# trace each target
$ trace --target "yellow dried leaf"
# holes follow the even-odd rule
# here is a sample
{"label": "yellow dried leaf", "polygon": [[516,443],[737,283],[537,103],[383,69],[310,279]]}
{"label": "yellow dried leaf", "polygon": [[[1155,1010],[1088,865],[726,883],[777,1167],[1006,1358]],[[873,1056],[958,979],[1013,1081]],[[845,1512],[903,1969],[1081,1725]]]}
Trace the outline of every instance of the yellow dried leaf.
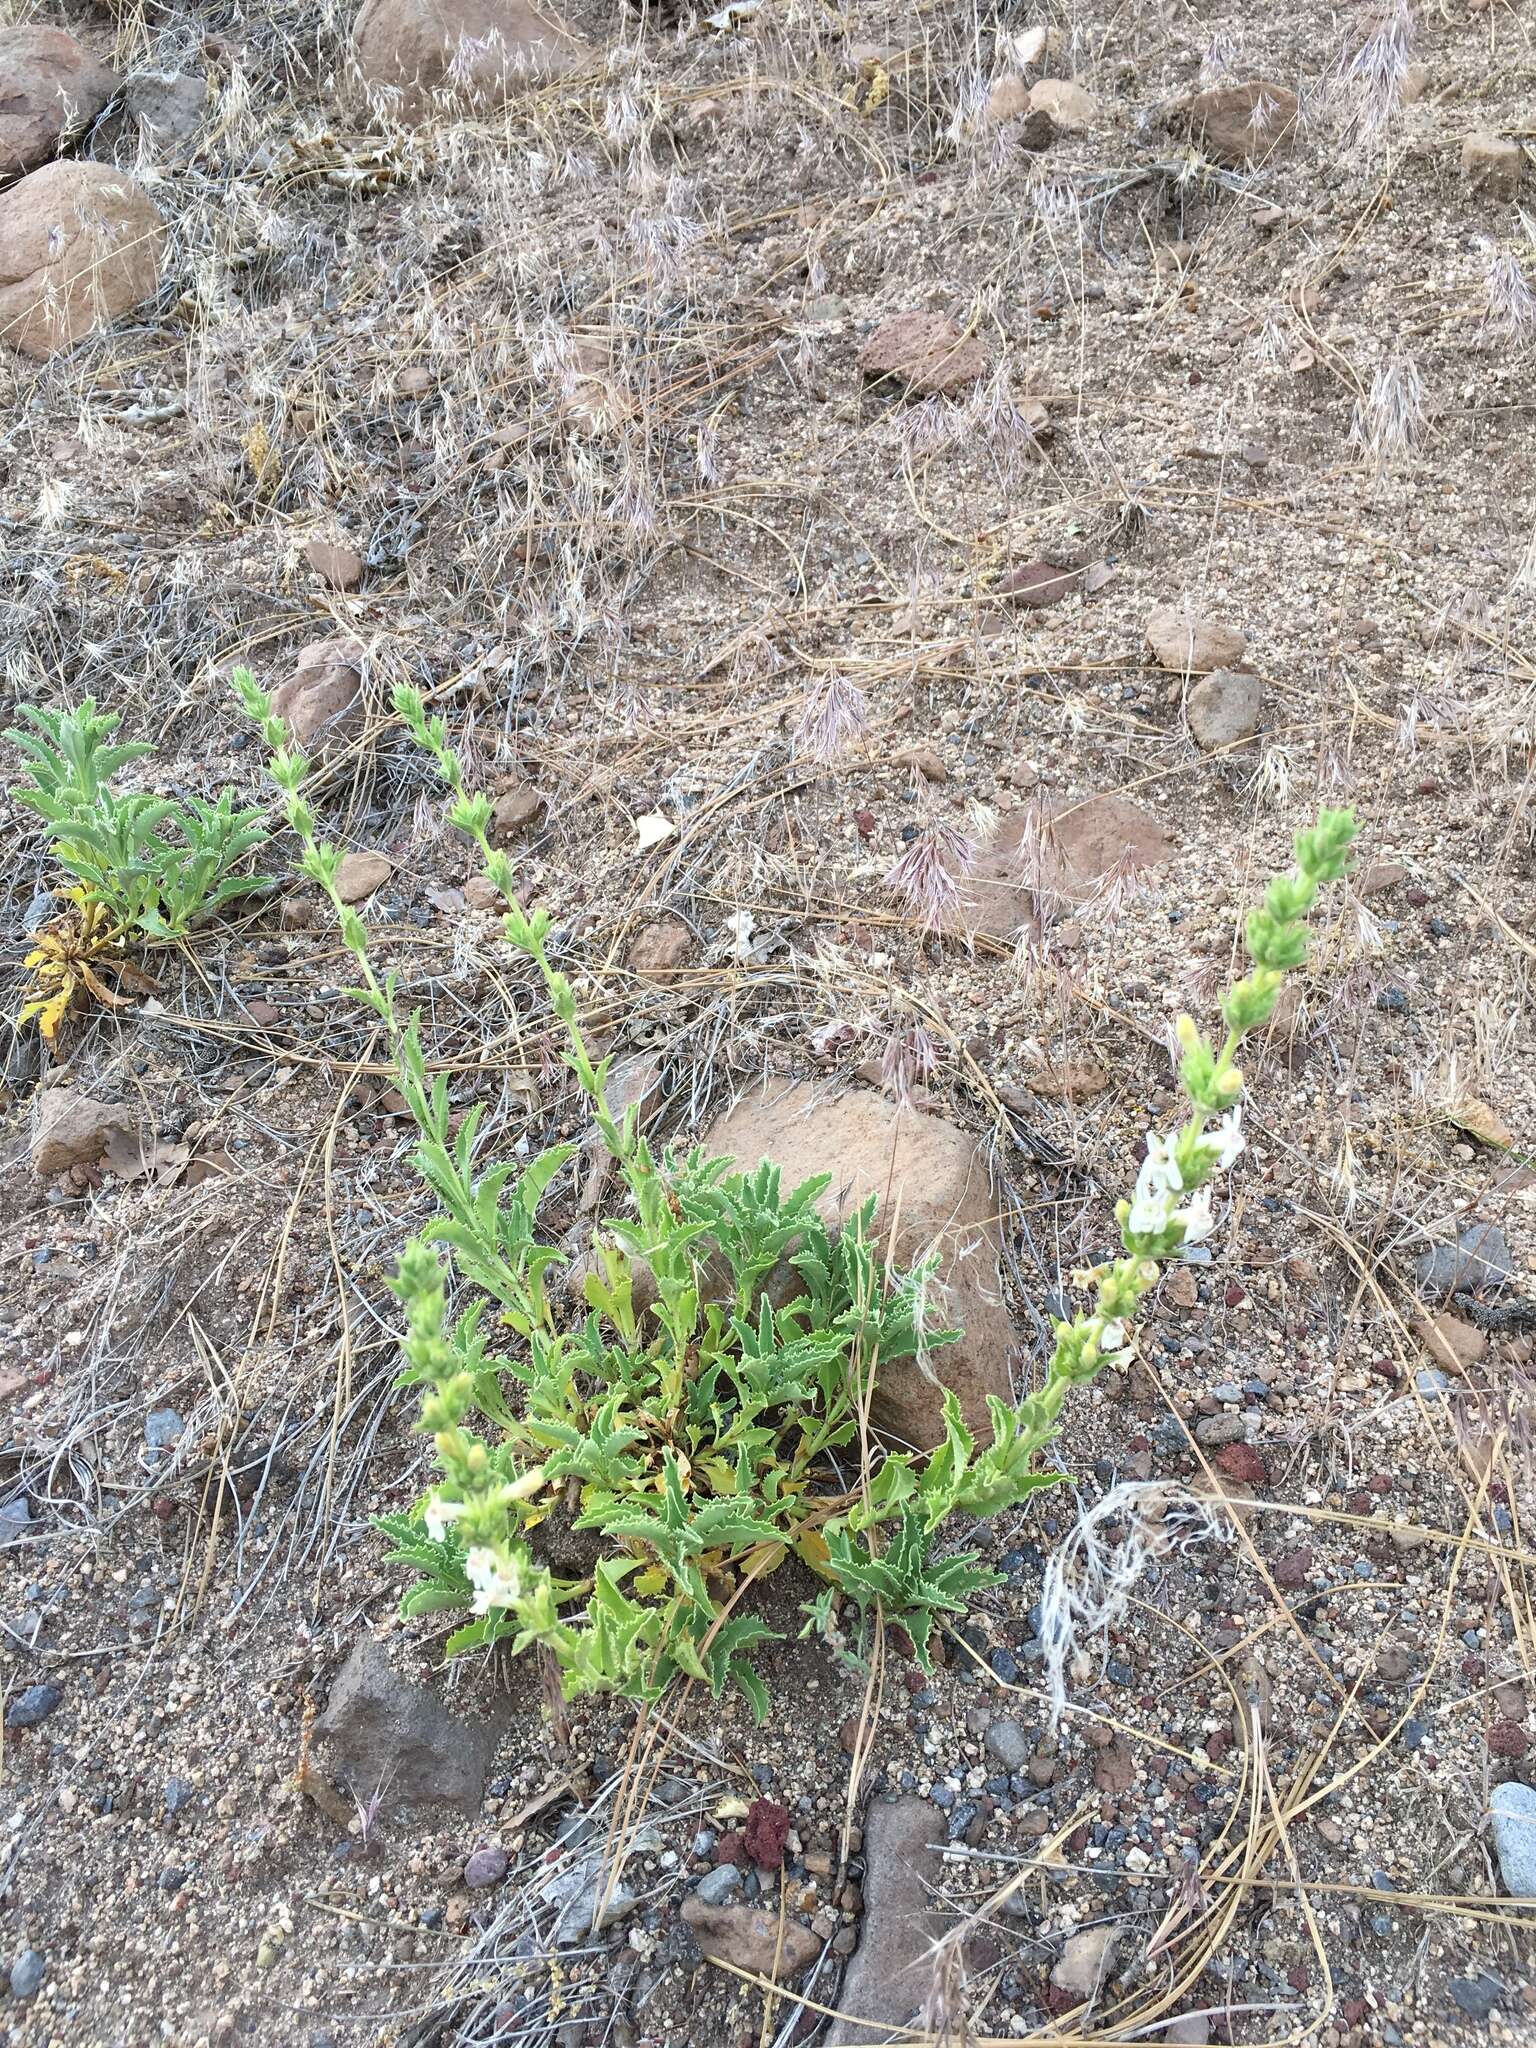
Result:
{"label": "yellow dried leaf", "polygon": [[1513,1136],[1501,1117],[1487,1104],[1478,1098],[1467,1095],[1448,1111],[1449,1121],[1477,1141],[1494,1149],[1505,1150],[1513,1145]]}

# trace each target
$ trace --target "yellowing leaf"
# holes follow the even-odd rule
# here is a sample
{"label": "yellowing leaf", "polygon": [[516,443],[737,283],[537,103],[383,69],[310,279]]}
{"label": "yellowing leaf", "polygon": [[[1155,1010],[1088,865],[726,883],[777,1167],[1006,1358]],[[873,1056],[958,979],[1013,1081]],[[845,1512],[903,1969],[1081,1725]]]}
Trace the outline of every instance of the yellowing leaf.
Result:
{"label": "yellowing leaf", "polygon": [[1513,1136],[1501,1117],[1487,1104],[1474,1096],[1466,1096],[1447,1112],[1449,1121],[1477,1141],[1492,1148],[1504,1150],[1513,1146]]}
{"label": "yellowing leaf", "polygon": [[665,1591],[668,1581],[668,1575],[664,1567],[656,1565],[635,1575],[631,1583],[633,1592],[647,1596],[657,1596]]}
{"label": "yellowing leaf", "polygon": [[809,1568],[821,1575],[826,1576],[830,1569],[830,1552],[824,1537],[818,1529],[804,1529],[798,1533],[794,1541],[795,1552]]}
{"label": "yellowing leaf", "polygon": [[782,1543],[775,1542],[758,1544],[738,1561],[743,1578],[759,1578],[767,1576],[778,1568],[787,1554],[787,1547]]}

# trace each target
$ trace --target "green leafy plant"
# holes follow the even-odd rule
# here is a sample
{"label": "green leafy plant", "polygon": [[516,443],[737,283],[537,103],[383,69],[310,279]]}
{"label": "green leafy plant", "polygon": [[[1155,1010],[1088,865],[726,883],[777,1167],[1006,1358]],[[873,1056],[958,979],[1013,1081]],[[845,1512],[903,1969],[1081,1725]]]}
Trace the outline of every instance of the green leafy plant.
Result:
{"label": "green leafy plant", "polygon": [[44,819],[53,857],[74,882],[64,893],[69,907],[42,934],[27,960],[36,980],[21,1017],[35,1016],[51,1040],[80,990],[111,1002],[97,972],[127,943],[174,943],[194,922],[270,879],[237,871],[244,858],[267,839],[258,809],[236,809],[227,790],[213,803],[191,796],[184,805],[146,793],[117,791],[112,781],[123,768],[154,752],[148,743],[115,743],[118,715],[100,713],[89,698],[66,713],[23,706],[25,725],[6,734],[24,757],[29,779],[15,793],[17,801]]}
{"label": "green leafy plant", "polygon": [[[567,1255],[539,1238],[539,1206],[575,1149],[557,1144],[522,1168],[480,1158],[477,1108],[455,1123],[444,1076],[430,1077],[416,1021],[400,1019],[394,982],[375,973],[362,920],[338,898],[338,850],[321,841],[302,789],[308,766],[248,670],[235,686],[272,750],[271,769],[301,848],[300,869],[328,895],[360,979],[352,993],[385,1023],[394,1047],[399,1089],[418,1128],[417,1164],[439,1210],[403,1254],[394,1286],[405,1316],[403,1383],[417,1388],[439,1475],[417,1508],[381,1525],[417,1579],[403,1601],[406,1614],[468,1612],[447,1648],[543,1646],[569,1695],[600,1689],[653,1700],[678,1676],[740,1689],[761,1716],[768,1701],[750,1654],[774,1633],[743,1605],[752,1585],[794,1554],[825,1582],[806,1623],[830,1631],[840,1601],[904,1627],[925,1664],[934,1621],[995,1581],[970,1553],[938,1555],[934,1538],[951,1515],[993,1516],[1062,1476],[1040,1465],[1070,1390],[1130,1353],[1126,1322],[1164,1260],[1210,1225],[1208,1180],[1237,1153],[1235,1045],[1272,1010],[1280,979],[1305,946],[1298,926],[1323,880],[1342,870],[1353,821],[1331,813],[1298,842],[1298,876],[1274,885],[1248,930],[1255,971],[1228,996],[1229,1037],[1218,1054],[1188,1025],[1184,1069],[1192,1116],[1177,1138],[1149,1153],[1133,1201],[1120,1205],[1125,1257],[1091,1276],[1094,1310],[1057,1327],[1054,1354],[1040,1389],[1016,1404],[990,1403],[990,1443],[979,1448],[952,1392],[943,1395],[944,1439],[929,1452],[887,1451],[850,1487],[833,1455],[859,1438],[868,1381],[884,1360],[941,1354],[960,1333],[925,1328],[922,1304],[931,1266],[893,1273],[874,1251],[872,1201],[831,1233],[816,1208],[828,1176],[787,1189],[767,1162],[745,1172],[699,1152],[653,1154],[632,1109],[616,1119],[607,1104],[608,1061],[591,1059],[571,982],[549,956],[550,913],[518,905],[509,858],[489,845],[490,802],[467,791],[444,725],[409,688],[396,692],[395,709],[434,760],[450,794],[449,820],[472,839],[508,907],[505,936],[534,966],[566,1038],[566,1056],[626,1194],[625,1210],[594,1227],[589,1257],[553,1285]],[[561,1577],[540,1555],[540,1527],[563,1517],[607,1546],[586,1577]],[[465,1305],[449,1314],[450,1273]]]}

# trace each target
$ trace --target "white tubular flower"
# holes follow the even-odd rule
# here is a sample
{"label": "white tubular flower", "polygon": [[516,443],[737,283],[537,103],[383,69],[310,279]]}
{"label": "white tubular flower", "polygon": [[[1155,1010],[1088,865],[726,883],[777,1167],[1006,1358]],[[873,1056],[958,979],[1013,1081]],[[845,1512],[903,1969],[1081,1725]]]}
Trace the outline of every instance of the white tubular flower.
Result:
{"label": "white tubular flower", "polygon": [[1219,1121],[1213,1130],[1207,1134],[1208,1140],[1216,1146],[1217,1164],[1222,1171],[1229,1170],[1244,1147],[1245,1142],[1240,1131],[1241,1114],[1240,1107],[1234,1105]]}
{"label": "white tubular flower", "polygon": [[1174,1157],[1174,1140],[1149,1131],[1146,1136],[1147,1153],[1138,1177],[1138,1193],[1160,1187],[1172,1192],[1181,1192],[1183,1184],[1178,1166]]}
{"label": "white tubular flower", "polygon": [[1104,1321],[1099,1332],[1098,1346],[1101,1355],[1107,1362],[1114,1363],[1128,1347],[1128,1337],[1125,1322],[1120,1318],[1109,1318]]}
{"label": "white tubular flower", "polygon": [[433,1541],[443,1541],[451,1524],[462,1516],[465,1511],[465,1503],[445,1499],[440,1494],[434,1493],[428,1497],[424,1517],[426,1532]]}
{"label": "white tubular flower", "polygon": [[493,1608],[505,1608],[515,1605],[522,1592],[522,1575],[515,1559],[503,1559],[490,1547],[480,1546],[469,1550],[466,1559],[466,1574],[477,1592],[471,1609],[475,1614],[484,1615]]}
{"label": "white tubular flower", "polygon": [[1176,1168],[1172,1172],[1172,1184],[1169,1179],[1170,1162],[1164,1156],[1155,1156],[1149,1147],[1148,1157],[1141,1164],[1128,1220],[1131,1229],[1137,1233],[1156,1234],[1164,1228],[1172,1211],[1174,1192],[1179,1184]]}
{"label": "white tubular flower", "polygon": [[1197,1242],[1210,1234],[1214,1223],[1211,1194],[1209,1188],[1201,1188],[1194,1193],[1186,1207],[1178,1213],[1178,1218],[1184,1225],[1183,1243],[1187,1244]]}

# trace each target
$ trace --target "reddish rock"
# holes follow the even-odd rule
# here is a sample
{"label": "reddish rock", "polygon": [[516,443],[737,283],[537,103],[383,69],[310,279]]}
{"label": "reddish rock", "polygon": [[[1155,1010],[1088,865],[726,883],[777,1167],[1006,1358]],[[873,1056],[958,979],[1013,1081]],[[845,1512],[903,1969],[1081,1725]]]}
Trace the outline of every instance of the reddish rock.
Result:
{"label": "reddish rock", "polygon": [[308,563],[322,581],[335,590],[346,592],[356,589],[361,582],[364,564],[361,556],[351,546],[314,535],[306,545],[305,553]]}
{"label": "reddish rock", "polygon": [[791,1824],[791,1816],[785,1807],[772,1800],[760,1798],[753,1801],[749,1807],[742,1833],[747,1856],[760,1868],[775,1869],[781,1866],[787,1837]]}
{"label": "reddish rock", "polygon": [[341,747],[363,727],[363,708],[361,699],[363,647],[349,639],[335,638],[308,643],[299,653],[294,674],[271,691],[272,709],[285,720],[295,746],[321,758]]}
{"label": "reddish rock", "polygon": [[490,836],[493,846],[503,846],[538,823],[547,809],[546,798],[530,783],[522,783],[498,797],[493,803]]}
{"label": "reddish rock", "polygon": [[1004,574],[997,587],[1000,595],[1025,608],[1042,608],[1058,603],[1077,587],[1080,571],[1039,559],[1020,564]]}
{"label": "reddish rock", "polygon": [[687,966],[694,950],[695,942],[689,927],[677,918],[667,917],[640,931],[630,945],[626,961],[630,971],[644,979],[660,982],[671,980]]}
{"label": "reddish rock", "polygon": [[1226,1475],[1248,1485],[1260,1486],[1268,1484],[1268,1473],[1264,1460],[1253,1447],[1245,1443],[1233,1443],[1223,1447],[1217,1453],[1213,1463]]}
{"label": "reddish rock", "polygon": [[1173,121],[1209,155],[1225,165],[1241,166],[1263,161],[1294,136],[1299,110],[1297,96],[1285,87],[1269,80],[1259,79],[1214,87],[1193,95],[1177,109]]}
{"label": "reddish rock", "polygon": [[29,26],[0,29],[0,177],[30,170],[52,158],[66,137],[85,128],[101,111],[118,86],[118,76],[65,31],[53,27]]}
{"label": "reddish rock", "polygon": [[1089,902],[1113,877],[1163,865],[1175,851],[1172,839],[1151,813],[1128,798],[1106,794],[1081,799],[1019,805],[1006,812],[963,887],[954,920],[968,931],[1008,942],[1035,913],[1040,894],[1055,904]]}
{"label": "reddish rock", "polygon": [[[987,1396],[1011,1399],[1009,1353],[1019,1336],[1003,1296],[997,1211],[984,1159],[970,1135],[941,1118],[897,1107],[871,1091],[857,1090],[828,1100],[803,1083],[770,1095],[749,1097],[704,1136],[705,1151],[733,1158],[741,1171],[752,1171],[764,1157],[780,1165],[786,1190],[830,1168],[835,1178],[818,1205],[833,1224],[872,1193],[879,1202],[876,1226],[882,1256],[888,1247],[884,1232],[896,1225],[895,1261],[906,1267],[932,1249],[939,1253],[939,1268],[928,1289],[934,1318],[965,1333],[959,1342],[931,1353],[932,1379],[914,1359],[880,1360],[871,1411],[878,1426],[913,1444],[931,1445],[942,1436],[940,1384],[954,1388],[970,1425],[984,1443],[991,1440]],[[782,1284],[799,1292],[798,1275]]]}
{"label": "reddish rock", "polygon": [[0,195],[0,338],[24,355],[44,360],[129,313],[157,293],[164,231],[160,216],[143,189],[126,173],[101,163],[60,161],[32,172]]}
{"label": "reddish rock", "polygon": [[1492,1755],[1514,1760],[1522,1759],[1527,1755],[1530,1745],[1528,1736],[1525,1730],[1513,1722],[1502,1720],[1492,1724],[1487,1731],[1487,1747]]}
{"label": "reddish rock", "polygon": [[952,393],[975,384],[987,371],[987,359],[981,342],[943,314],[912,311],[893,315],[883,321],[858,354],[858,366],[868,378],[894,378],[912,396],[926,396]]}

